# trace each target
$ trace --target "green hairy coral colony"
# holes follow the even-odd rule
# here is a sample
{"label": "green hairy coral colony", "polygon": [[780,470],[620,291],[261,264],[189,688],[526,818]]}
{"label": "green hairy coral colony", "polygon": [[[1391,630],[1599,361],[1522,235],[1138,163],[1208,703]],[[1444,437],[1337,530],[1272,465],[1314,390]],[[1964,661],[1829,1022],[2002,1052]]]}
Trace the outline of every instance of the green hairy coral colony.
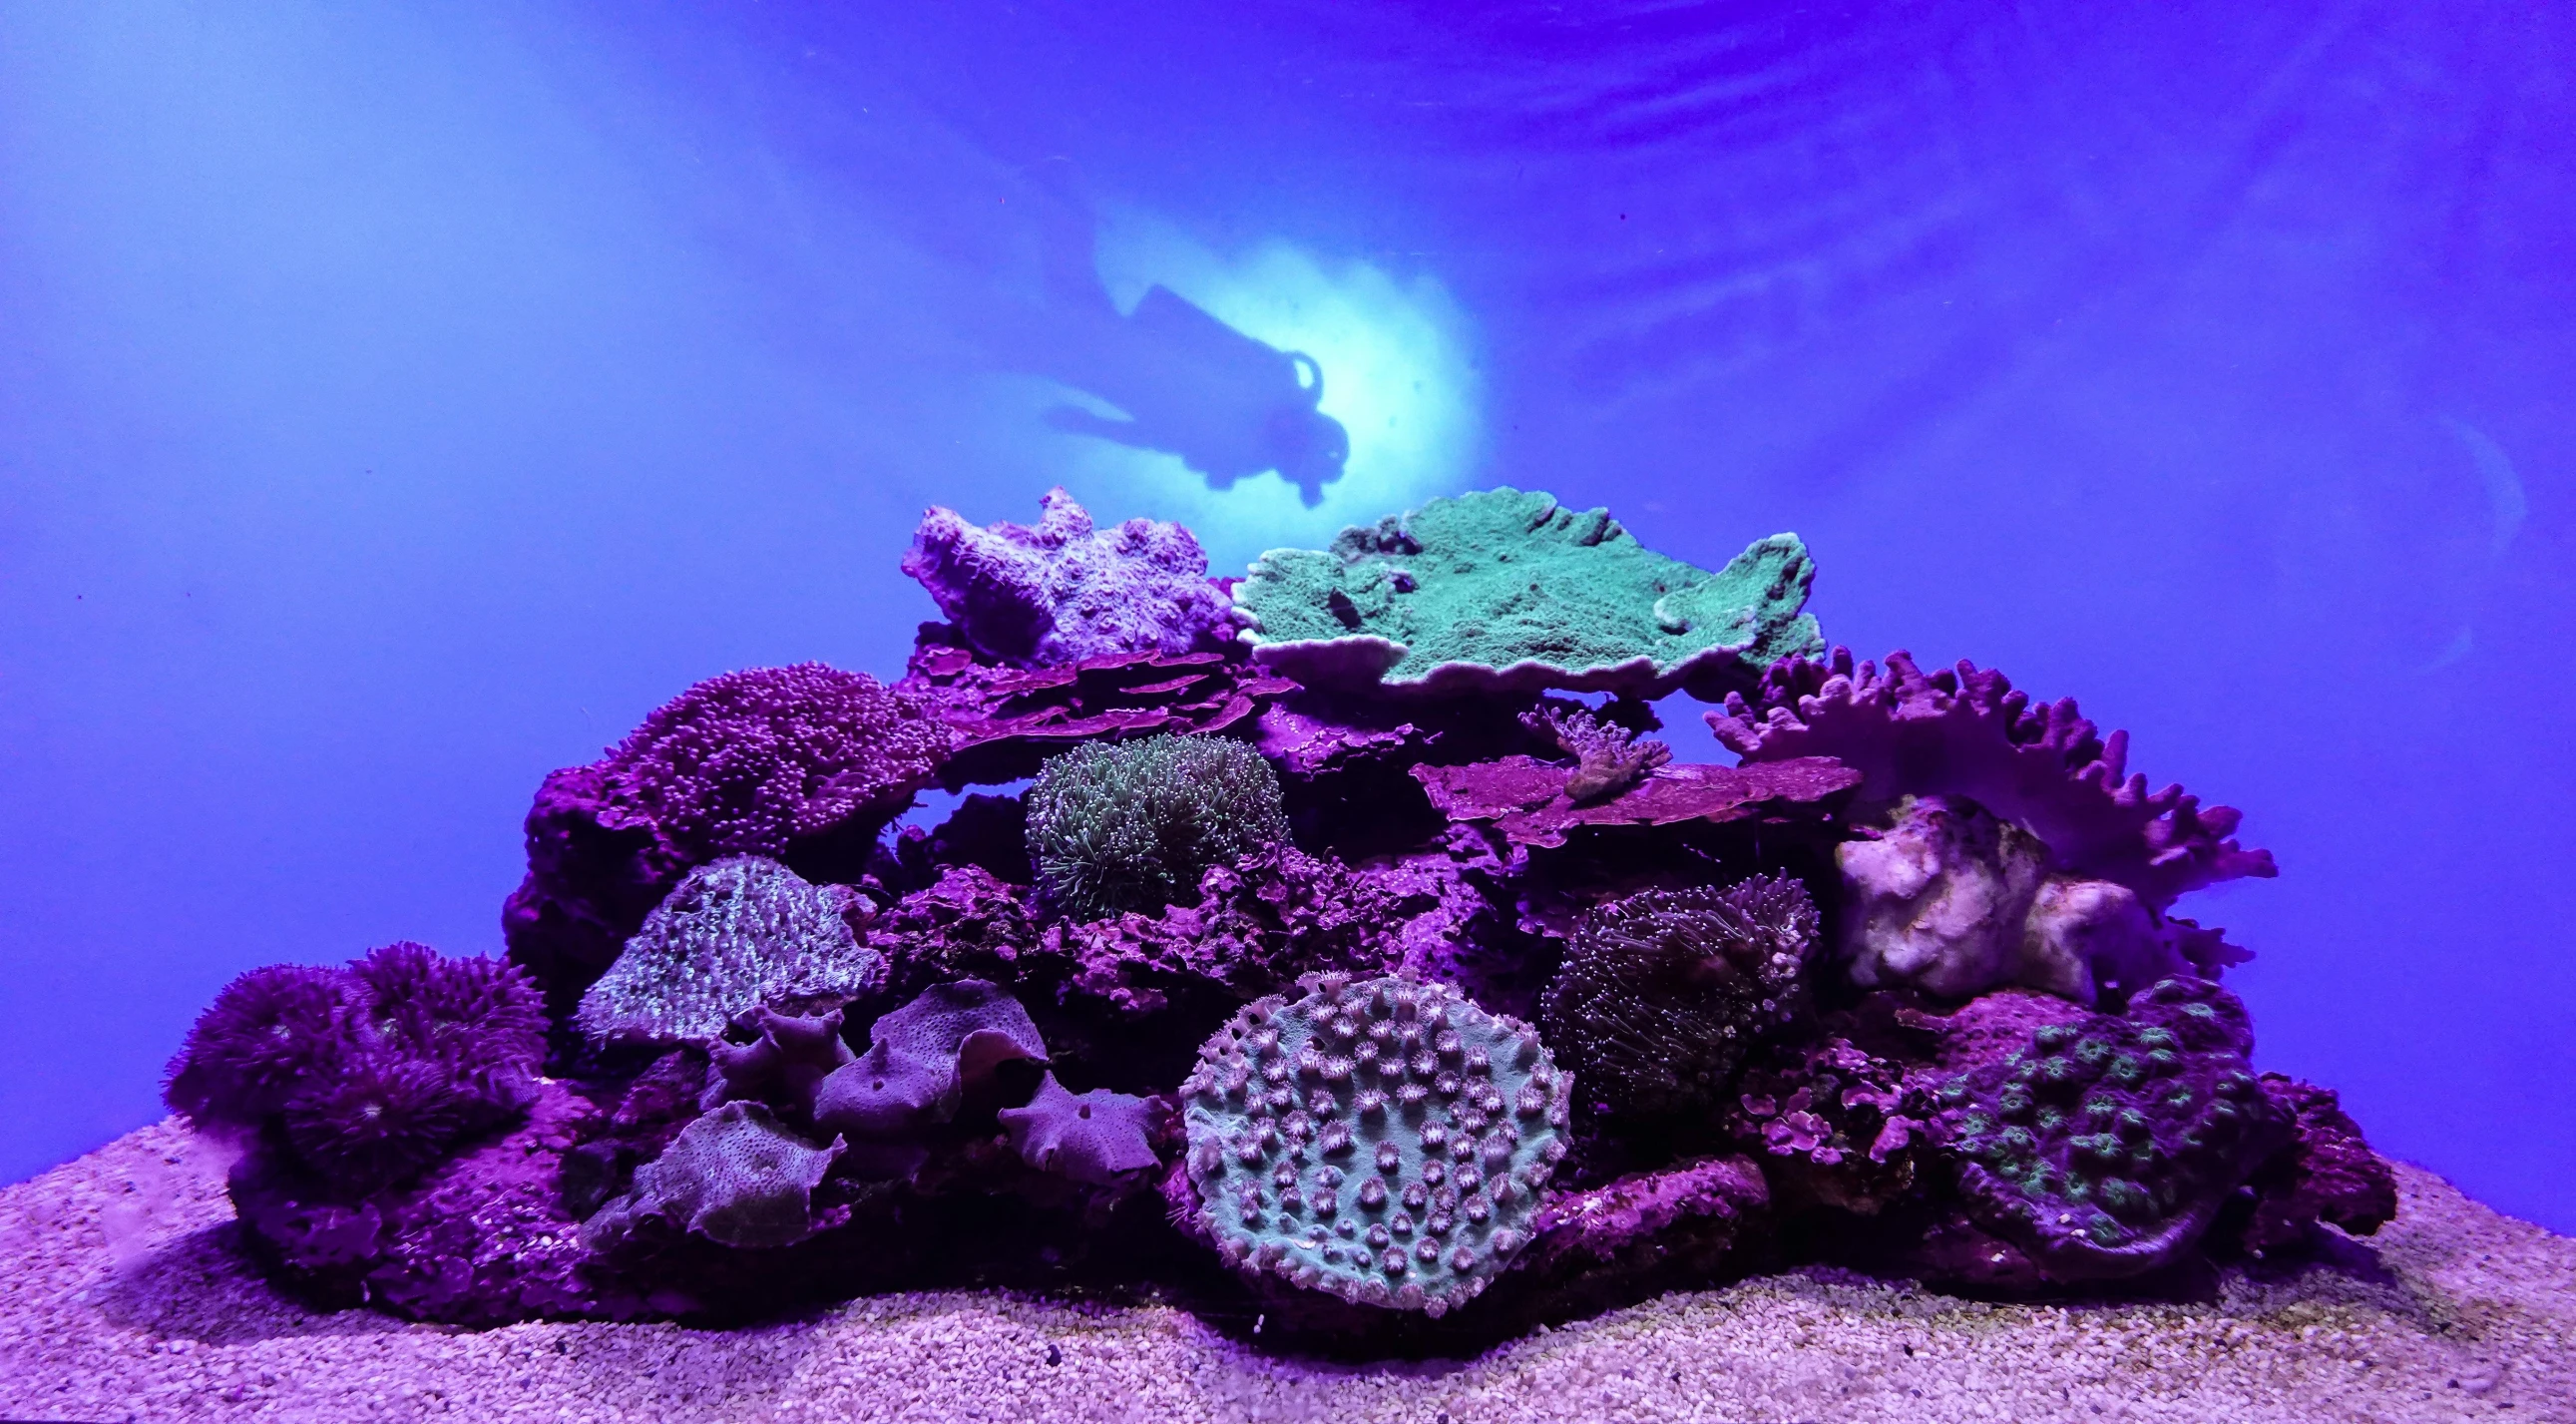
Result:
{"label": "green hairy coral colony", "polygon": [[1235,591],[1237,606],[1257,622],[1249,637],[1257,657],[1305,679],[1363,680],[1375,673],[1389,687],[1453,692],[1493,683],[1526,689],[1558,687],[1658,696],[1687,684],[1704,691],[1751,685],[1779,657],[1813,655],[1822,645],[1815,619],[1801,612],[1815,571],[1803,543],[1790,533],[1758,540],[1717,572],[1646,550],[1607,510],[1571,511],[1548,494],[1504,488],[1426,502],[1417,510],[1344,531],[1327,550],[1273,550],[1263,555]]}
{"label": "green hairy coral colony", "polygon": [[1081,918],[1160,908],[1216,865],[1233,863],[1289,837],[1277,774],[1259,753],[1244,743],[1221,738],[1165,736],[1118,744],[1086,743],[1046,762],[1027,798],[1027,846],[1048,900]]}
{"label": "green hairy coral colony", "polygon": [[1183,1085],[1189,1176],[1200,1202],[1197,1220],[1232,1265],[1356,1303],[1439,1314],[1476,1296],[1532,1238],[1531,1222],[1565,1145],[1572,1085],[1530,1026],[1483,1010],[1446,985],[1393,976],[1355,983],[1327,974],[1308,979],[1304,997],[1272,996],[1247,1007],[1203,1047],[1197,1068]]}

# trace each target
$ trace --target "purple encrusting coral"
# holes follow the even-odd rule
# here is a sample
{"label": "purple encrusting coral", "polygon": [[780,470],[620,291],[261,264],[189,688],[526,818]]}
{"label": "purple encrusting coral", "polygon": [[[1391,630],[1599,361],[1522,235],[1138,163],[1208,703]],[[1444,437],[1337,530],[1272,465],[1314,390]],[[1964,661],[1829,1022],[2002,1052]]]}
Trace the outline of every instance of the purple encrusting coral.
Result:
{"label": "purple encrusting coral", "polygon": [[[1643,696],[1669,681],[1649,660],[1540,658],[1582,607],[1624,609],[1627,644],[1690,635],[1724,677],[1682,677],[1701,696],[1750,682],[1760,627],[1675,627],[1758,604],[1779,647],[1813,647],[1804,546],[1783,535],[1769,591],[1571,587],[1609,567],[1664,569],[1600,510],[1576,520],[1543,496],[1476,497],[1477,598],[1440,603],[1394,525],[1355,537],[1390,560],[1381,612],[1443,658],[1434,677],[1310,686],[1235,614],[1187,530],[1141,520],[1104,532],[1060,489],[1036,528],[979,528],[934,509],[906,562],[950,622],[922,624],[900,683],[811,663],[725,674],[687,689],[596,762],[547,776],[527,820],[528,877],[505,907],[508,963],[388,945],[347,968],[268,967],[226,987],[171,1067],[170,1105],[244,1147],[231,1190],[247,1234],[273,1268],[325,1299],[477,1326],[543,1317],[739,1321],[865,1290],[981,1284],[1158,1294],[1322,1348],[1461,1352],[1543,1322],[1757,1269],[1821,1259],[1993,1292],[2065,1291],[2249,1253],[2273,1259],[2376,1230],[2395,1208],[2390,1175],[2329,1091],[2252,1072],[2250,1024],[2214,975],[2241,953],[2170,910],[2182,893],[2273,867],[2232,840],[2237,814],[2124,775],[2125,740],[1978,669],[1783,658],[1709,720],[1742,765],[1674,764]],[[1308,558],[1324,644],[1347,640],[1334,570]],[[936,827],[885,827],[931,785],[969,795]],[[1524,594],[1549,613],[1502,630],[1439,626],[1445,608],[1508,615]],[[1595,709],[1543,694],[1560,684],[1615,694]]]}
{"label": "purple encrusting coral", "polygon": [[921,583],[971,647],[1006,666],[1040,667],[1129,653],[1181,654],[1223,648],[1240,629],[1229,599],[1207,579],[1207,559],[1194,537],[1180,525],[1133,518],[1110,531],[1096,531],[1092,518],[1061,486],[1043,496],[1041,518],[1034,528],[1004,522],[978,529],[953,510],[935,506],[926,514],[902,563],[903,571]]}
{"label": "purple encrusting coral", "polygon": [[1967,1213],[1979,1226],[2015,1244],[2057,1280],[2104,1279],[2135,1275],[2168,1263],[2191,1245],[2252,1170],[2291,1140],[2291,1127],[2250,1070],[2251,1025],[2235,996],[2205,981],[2176,979],[2155,986],[2122,1017],[2099,1015],[2037,1031],[2023,1050],[1951,1080],[1935,1093]]}

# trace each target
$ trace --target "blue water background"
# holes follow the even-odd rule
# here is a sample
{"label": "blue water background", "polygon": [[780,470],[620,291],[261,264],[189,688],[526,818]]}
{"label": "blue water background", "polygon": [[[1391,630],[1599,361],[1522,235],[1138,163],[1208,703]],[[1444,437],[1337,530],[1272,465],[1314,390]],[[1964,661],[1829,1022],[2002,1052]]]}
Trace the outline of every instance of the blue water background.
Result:
{"label": "blue water background", "polygon": [[[494,951],[528,797],[545,770],[586,760],[692,679],[813,656],[891,676],[928,602],[894,564],[923,505],[1021,519],[1060,480],[1104,517],[1183,516],[1226,568],[1438,493],[1508,482],[1614,510],[1654,548],[1708,563],[1775,529],[1801,532],[1822,564],[1813,609],[1859,652],[1975,658],[2134,734],[2132,766],[2243,809],[2284,873],[2186,902],[2261,954],[2230,980],[2255,1007],[2262,1063],[2336,1086],[2376,1140],[2517,1213],[2576,1230],[2576,906],[2568,845],[2576,609],[2576,10],[2490,0],[1748,6],[1074,3],[331,6],[278,2],[17,5],[0,12],[0,1113],[0,1179],[16,1179],[158,1116],[156,1077],[193,1016],[231,974],[271,960],[335,961],[397,936]],[[1049,410],[1104,410],[1106,333],[1157,283],[1255,341],[1314,356],[1351,459],[1313,508],[1275,474],[1212,491],[1177,456],[1062,431]],[[1673,733],[1686,757],[1718,755],[1686,712]]]}

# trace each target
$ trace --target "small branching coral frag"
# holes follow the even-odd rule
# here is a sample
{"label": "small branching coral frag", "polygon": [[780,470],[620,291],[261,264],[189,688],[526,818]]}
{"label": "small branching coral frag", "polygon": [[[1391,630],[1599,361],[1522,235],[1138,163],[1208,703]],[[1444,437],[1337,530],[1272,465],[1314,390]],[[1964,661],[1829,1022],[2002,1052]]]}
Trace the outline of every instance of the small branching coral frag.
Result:
{"label": "small branching coral frag", "polygon": [[1028,848],[1049,902],[1079,919],[1121,911],[1158,909],[1214,865],[1232,863],[1289,837],[1277,775],[1257,751],[1242,742],[1212,737],[1159,737],[1130,743],[1084,744],[1045,763],[1028,798]]}
{"label": "small branching coral frag", "polygon": [[1362,1304],[1440,1314],[1477,1295],[1532,1237],[1531,1224],[1555,1166],[1564,1156],[1571,1083],[1527,1024],[1481,1010],[1445,985],[1391,976],[1352,984],[1330,974],[1310,980],[1304,998],[1276,996],[1251,1004],[1209,1041],[1184,1086],[1189,1175],[1200,1203],[1198,1219],[1233,1266]]}

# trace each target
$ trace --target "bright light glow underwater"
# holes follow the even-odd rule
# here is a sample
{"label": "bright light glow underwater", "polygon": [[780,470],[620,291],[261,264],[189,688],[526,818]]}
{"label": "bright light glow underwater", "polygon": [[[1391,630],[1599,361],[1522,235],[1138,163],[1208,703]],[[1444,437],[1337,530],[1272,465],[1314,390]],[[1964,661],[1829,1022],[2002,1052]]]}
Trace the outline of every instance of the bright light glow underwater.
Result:
{"label": "bright light glow underwater", "polygon": [[[1461,487],[1482,453],[1481,388],[1470,323],[1444,287],[1428,275],[1397,276],[1366,260],[1325,258],[1275,238],[1238,253],[1222,253],[1162,220],[1114,209],[1101,219],[1098,275],[1120,312],[1132,313],[1158,284],[1243,334],[1281,351],[1306,354],[1323,373],[1320,411],[1348,431],[1349,452],[1340,477],[1321,486],[1319,503],[1305,505],[1296,486],[1273,470],[1217,487],[1177,455],[1039,425],[1044,408],[1069,402],[1109,416],[1117,407],[1061,384],[1016,378],[1002,382],[1014,427],[1039,430],[1030,467],[1051,471],[1104,519],[1146,513],[1191,527],[1209,552],[1213,573],[1235,573],[1268,547],[1320,545],[1347,527]],[[1024,518],[1029,510],[966,511],[977,518]]]}

